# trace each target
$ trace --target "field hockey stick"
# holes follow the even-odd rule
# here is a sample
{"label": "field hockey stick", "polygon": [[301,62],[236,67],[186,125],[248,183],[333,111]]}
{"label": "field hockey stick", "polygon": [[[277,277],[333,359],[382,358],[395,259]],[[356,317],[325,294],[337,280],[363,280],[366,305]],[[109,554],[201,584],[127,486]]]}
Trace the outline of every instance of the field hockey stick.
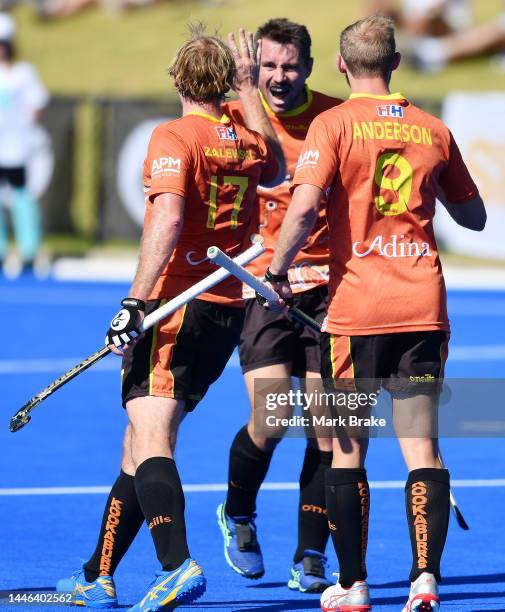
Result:
{"label": "field hockey stick", "polygon": [[[112,351],[107,347],[103,347],[66,372],[33,397],[17,411],[10,421],[9,428],[10,432],[16,432],[26,425],[31,419],[30,412],[43,401],[71,380],[95,364]],[[185,304],[230,276],[230,272],[223,268],[220,268],[159,308],[145,317],[140,327],[140,331],[144,332]],[[260,255],[264,250],[262,243],[258,242],[232,260],[237,266],[245,265]]]}
{"label": "field hockey stick", "polygon": [[[248,285],[264,298],[271,302],[276,302],[280,296],[269,286],[252,274],[236,263],[216,247],[210,247],[206,255],[217,265],[225,268],[240,280]],[[291,308],[288,312],[299,321],[307,325],[314,330],[320,332],[321,328],[320,324],[303,312],[295,308]],[[450,500],[451,508],[458,524],[463,530],[468,530],[469,527],[464,518],[453,494],[451,489],[450,494]],[[439,460],[442,467],[445,467],[440,452],[439,455]]]}
{"label": "field hockey stick", "polygon": [[[456,520],[461,529],[465,530],[469,530],[469,526],[464,518],[454,495],[453,494],[452,489],[450,489],[450,505]],[[439,461],[442,468],[445,468],[445,465],[442,456],[441,452],[439,450],[438,457]]]}
{"label": "field hockey stick", "polygon": [[[229,257],[217,247],[210,247],[207,252],[207,257],[217,265],[225,269],[244,283],[248,285],[264,298],[270,302],[277,302],[279,298],[278,294],[266,284]],[[306,325],[315,331],[320,332],[320,324],[312,318],[302,311],[295,307],[288,309],[288,314],[298,321]]]}

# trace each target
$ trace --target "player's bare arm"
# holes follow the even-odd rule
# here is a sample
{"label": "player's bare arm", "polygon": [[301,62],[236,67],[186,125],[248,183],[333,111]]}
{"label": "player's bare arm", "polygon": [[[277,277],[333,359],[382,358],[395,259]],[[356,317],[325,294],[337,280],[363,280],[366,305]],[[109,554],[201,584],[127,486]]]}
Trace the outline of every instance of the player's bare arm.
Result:
{"label": "player's bare arm", "polygon": [[274,181],[264,186],[272,187],[283,182],[286,174],[286,169],[284,155],[277,135],[269,119],[261,100],[258,85],[259,68],[261,59],[261,39],[259,42],[255,53],[253,34],[241,28],[239,32],[239,42],[238,46],[233,33],[229,33],[228,42],[234,58],[236,67],[236,74],[234,84],[234,89],[240,98],[244,112],[246,126],[250,129],[260,133],[274,153],[279,165],[279,171]]}
{"label": "player's bare arm", "polygon": [[[144,227],[142,237],[137,270],[128,295],[133,300],[130,307],[134,309],[131,314],[132,324],[137,330],[143,319],[144,314],[139,304],[145,303],[154,287],[162,271],[168,262],[177,243],[183,223],[183,217],[185,201],[181,196],[165,192],[154,199],[152,216],[149,223]],[[118,355],[123,355],[125,347],[108,344],[111,351]],[[124,300],[121,305],[127,306]]]}
{"label": "player's bare arm", "polygon": [[312,230],[317,219],[323,191],[318,187],[308,184],[301,184],[295,189],[293,197],[282,224],[279,238],[270,270],[274,274],[286,274],[289,267],[297,253],[306,241]]}
{"label": "player's bare arm", "polygon": [[453,203],[447,200],[442,191],[438,192],[438,198],[449,213],[453,220],[459,225],[468,229],[476,231],[482,231],[486,225],[487,215],[483,201],[479,194],[471,200],[463,203]]}
{"label": "player's bare arm", "polygon": [[137,269],[135,276],[130,289],[129,295],[138,299],[147,300],[157,280],[170,258],[177,243],[183,223],[183,217],[185,202],[184,198],[178,195],[170,193],[164,193],[154,198],[152,218],[143,232]]}

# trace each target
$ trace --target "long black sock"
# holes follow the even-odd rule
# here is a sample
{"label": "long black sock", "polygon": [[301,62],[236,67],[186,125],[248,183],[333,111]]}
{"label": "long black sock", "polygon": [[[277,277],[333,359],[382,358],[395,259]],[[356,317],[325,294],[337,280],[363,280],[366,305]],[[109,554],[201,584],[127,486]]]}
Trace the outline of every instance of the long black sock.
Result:
{"label": "long black sock", "polygon": [[409,474],[405,489],[406,508],[413,558],[413,563],[409,578],[412,583],[424,572],[434,574],[435,578],[440,582],[440,563],[447,535],[450,509],[450,477],[447,469],[424,468],[413,470]]}
{"label": "long black sock", "polygon": [[302,470],[300,476],[300,491],[298,515],[298,545],[294,557],[294,562],[298,563],[303,557],[304,551],[309,549],[324,553],[329,536],[328,522],[325,493],[325,472],[331,466],[332,458],[332,453],[307,446],[306,448]]}
{"label": "long black sock", "polygon": [[88,582],[93,582],[100,576],[113,575],[117,567],[134,540],[141,526],[144,519],[142,511],[138,502],[134,484],[134,478],[121,471],[111,490],[105,507],[99,536],[96,548],[92,556],[84,565],[85,577]]}
{"label": "long black sock", "polygon": [[255,512],[257,494],[262,483],[265,478],[273,455],[273,451],[264,452],[253,443],[245,425],[236,435],[231,447],[229,457],[229,467],[228,490],[225,509],[228,516],[235,517],[249,517]]}
{"label": "long black sock", "polygon": [[366,553],[368,538],[368,526],[370,502],[369,487],[365,469],[330,468],[326,472],[326,500],[330,531],[339,563],[340,571],[339,583],[345,588],[349,588],[357,580],[365,580],[367,576],[366,565]]}
{"label": "long black sock", "polygon": [[186,531],[184,515],[185,501],[181,483],[174,460],[163,457],[154,457],[144,461],[137,469],[135,477],[135,486],[138,499],[153,540],[158,558],[164,570],[173,570],[178,567],[190,556],[186,539]]}

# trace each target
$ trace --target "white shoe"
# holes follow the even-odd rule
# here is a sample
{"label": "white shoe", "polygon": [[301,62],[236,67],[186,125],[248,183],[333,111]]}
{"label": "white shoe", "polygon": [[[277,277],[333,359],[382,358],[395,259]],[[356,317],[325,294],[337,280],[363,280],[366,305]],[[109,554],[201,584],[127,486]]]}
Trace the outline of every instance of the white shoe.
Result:
{"label": "white shoe", "polygon": [[402,612],[438,612],[440,608],[438,593],[438,584],[433,574],[423,572],[411,586],[409,598]]}
{"label": "white shoe", "polygon": [[356,581],[350,588],[346,589],[340,585],[337,577],[337,584],[329,587],[323,592],[320,599],[321,609],[325,612],[367,612],[373,609],[370,603],[369,589],[366,581]]}

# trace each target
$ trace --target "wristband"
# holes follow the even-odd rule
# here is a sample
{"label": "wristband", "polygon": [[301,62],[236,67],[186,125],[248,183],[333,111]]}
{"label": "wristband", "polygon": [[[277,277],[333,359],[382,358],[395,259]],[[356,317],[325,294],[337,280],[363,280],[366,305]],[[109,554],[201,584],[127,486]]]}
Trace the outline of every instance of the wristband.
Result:
{"label": "wristband", "polygon": [[264,276],[265,281],[273,283],[278,283],[287,282],[288,280],[288,275],[287,273],[283,274],[273,274],[270,270],[270,268],[267,268],[267,269]]}

